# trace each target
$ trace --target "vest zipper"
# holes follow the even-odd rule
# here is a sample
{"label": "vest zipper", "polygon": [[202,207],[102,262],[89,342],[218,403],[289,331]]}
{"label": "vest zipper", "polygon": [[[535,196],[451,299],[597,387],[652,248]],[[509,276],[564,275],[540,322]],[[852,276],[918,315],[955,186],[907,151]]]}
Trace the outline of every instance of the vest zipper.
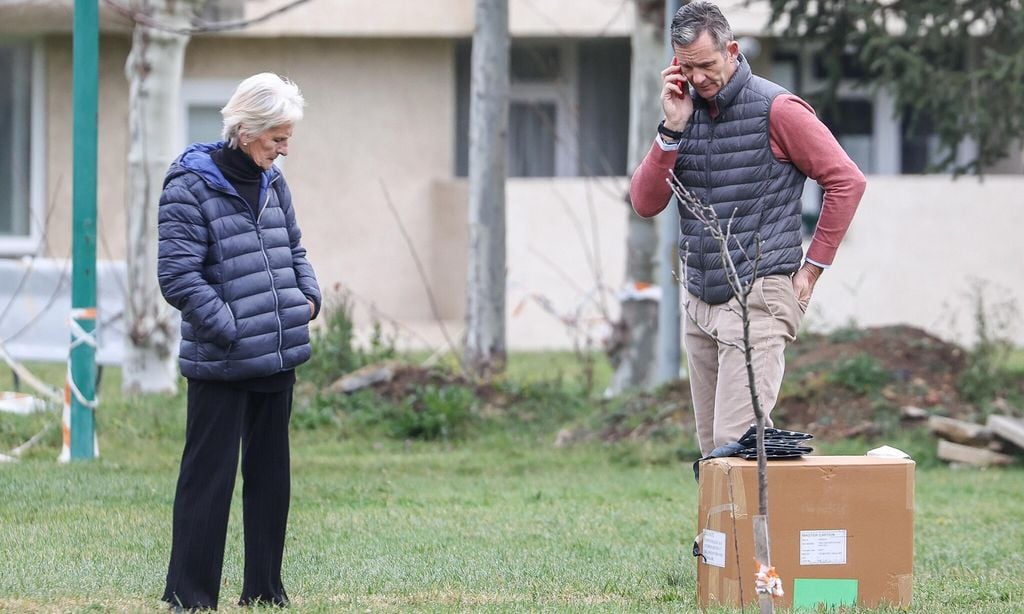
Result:
{"label": "vest zipper", "polygon": [[[711,175],[711,162],[715,128],[715,120],[708,112],[708,120],[709,132],[708,145],[706,151],[706,180],[707,192],[706,190],[707,205],[713,207]],[[708,254],[704,253],[702,244],[702,261],[701,263],[704,273],[702,277],[701,297],[703,301],[705,294],[707,277],[710,272],[709,265],[707,261]],[[701,243],[703,244],[704,235],[709,231],[705,228],[702,228],[702,232]]]}
{"label": "vest zipper", "polygon": [[709,117],[709,131],[708,146],[706,152],[706,177],[708,206],[712,204],[712,200],[711,196],[712,192],[711,177],[711,152],[714,140],[715,124],[715,120]]}

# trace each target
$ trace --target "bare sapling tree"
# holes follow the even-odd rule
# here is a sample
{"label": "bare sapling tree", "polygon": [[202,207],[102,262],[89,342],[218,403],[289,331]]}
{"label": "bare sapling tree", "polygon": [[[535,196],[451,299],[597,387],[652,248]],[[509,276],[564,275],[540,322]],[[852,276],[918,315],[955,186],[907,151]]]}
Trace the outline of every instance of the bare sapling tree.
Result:
{"label": "bare sapling tree", "polygon": [[[770,545],[768,533],[768,498],[767,457],[765,447],[766,416],[760,405],[752,356],[753,347],[750,338],[750,314],[749,299],[758,275],[758,267],[761,260],[763,243],[759,233],[754,234],[751,254],[732,233],[733,215],[723,221],[713,206],[704,203],[689,191],[673,173],[668,180],[674,194],[688,214],[697,220],[718,245],[720,261],[727,281],[736,299],[736,306],[727,307],[740,318],[742,325],[742,340],[724,339],[703,327],[688,308],[688,298],[684,298],[684,310],[691,323],[722,344],[743,352],[757,435],[758,514],[753,519],[756,561],[767,569],[771,569]],[[741,276],[729,246],[737,247],[749,259],[751,270],[750,276]],[[760,584],[757,591],[761,614],[775,612],[771,591],[762,590]],[[682,271],[684,283],[689,277],[688,262],[690,253],[686,244],[682,260]]]}

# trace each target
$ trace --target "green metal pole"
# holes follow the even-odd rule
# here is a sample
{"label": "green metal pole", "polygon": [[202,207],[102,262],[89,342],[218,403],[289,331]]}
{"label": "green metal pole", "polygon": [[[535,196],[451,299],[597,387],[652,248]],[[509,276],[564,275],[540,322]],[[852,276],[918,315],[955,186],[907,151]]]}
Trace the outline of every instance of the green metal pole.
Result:
{"label": "green metal pole", "polygon": [[70,460],[92,459],[95,455],[95,434],[96,374],[94,333],[96,321],[97,136],[99,23],[98,0],[75,0],[73,34],[73,186],[71,351],[69,355],[70,419]]}

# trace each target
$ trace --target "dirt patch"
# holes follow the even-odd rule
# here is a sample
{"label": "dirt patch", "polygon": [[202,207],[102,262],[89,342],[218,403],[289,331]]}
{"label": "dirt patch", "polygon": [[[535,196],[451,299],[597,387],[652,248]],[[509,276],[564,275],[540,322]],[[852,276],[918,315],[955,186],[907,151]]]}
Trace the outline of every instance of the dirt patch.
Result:
{"label": "dirt patch", "polygon": [[475,382],[464,376],[446,369],[434,367],[421,367],[413,365],[403,365],[395,369],[394,374],[388,381],[373,384],[372,389],[385,400],[394,403],[400,403],[421,393],[428,388],[445,388],[456,387],[471,390],[488,410],[503,409],[515,404],[520,399],[501,386],[487,382]]}
{"label": "dirt patch", "polygon": [[826,439],[873,433],[900,421],[902,407],[915,406],[938,414],[967,419],[972,418],[977,409],[961,398],[956,385],[966,365],[967,353],[957,345],[946,342],[919,329],[907,326],[889,326],[845,331],[828,335],[804,335],[787,351],[787,375],[773,419],[786,427],[809,432]]}
{"label": "dirt patch", "polygon": [[[777,426],[808,432],[823,440],[832,440],[861,435],[872,435],[901,424],[901,408],[912,406],[937,414],[970,420],[976,416],[976,408],[962,398],[957,389],[957,383],[966,366],[967,353],[957,345],[948,343],[919,329],[907,325],[838,331],[830,335],[804,334],[787,349],[787,372],[778,403],[772,415]],[[638,395],[607,411],[586,435],[579,429],[561,434],[562,438],[570,441],[596,437],[606,441],[643,438],[667,431],[670,425],[681,431],[692,432],[693,422],[688,384],[683,380],[651,393]]]}
{"label": "dirt patch", "polygon": [[[661,438],[666,439],[674,437],[682,430],[692,431],[693,419],[688,381],[682,380],[669,383],[653,392],[636,394],[625,399],[620,403],[607,402],[605,406],[611,410],[604,413],[593,428],[592,435],[603,441],[616,441],[628,439],[637,439],[644,440]],[[583,428],[572,433],[572,438],[585,440],[587,429]],[[559,436],[564,440],[570,433],[564,432]]]}
{"label": "dirt patch", "polygon": [[[824,440],[877,433],[900,424],[902,407],[914,406],[932,413],[970,420],[974,418],[977,409],[961,397],[956,385],[967,364],[966,350],[908,325],[837,331],[829,335],[803,334],[787,351],[787,374],[773,417],[777,426],[809,432]],[[601,410],[558,436],[566,442],[588,439],[611,441],[676,437],[680,432],[693,433],[693,420],[688,382],[679,380],[652,392],[601,402]],[[388,401],[401,402],[427,388],[461,387],[470,389],[488,411],[514,412],[523,401],[510,386],[479,383],[444,369],[401,366],[389,381],[373,385],[373,389]]]}
{"label": "dirt patch", "polygon": [[397,368],[391,380],[374,386],[375,391],[389,401],[398,402],[404,399],[418,390],[426,387],[469,386],[468,380],[452,372],[441,369],[419,367],[410,365]]}

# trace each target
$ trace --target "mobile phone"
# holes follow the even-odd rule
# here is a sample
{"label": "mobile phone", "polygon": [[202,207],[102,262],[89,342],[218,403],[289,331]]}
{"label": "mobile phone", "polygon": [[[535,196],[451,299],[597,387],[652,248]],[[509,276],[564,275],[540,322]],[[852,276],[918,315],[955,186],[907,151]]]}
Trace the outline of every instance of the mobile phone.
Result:
{"label": "mobile phone", "polygon": [[[682,91],[682,95],[676,93],[676,96],[681,98],[689,95],[689,87],[688,82],[684,76],[683,81],[678,85]],[[680,66],[678,59],[675,55],[673,55],[672,62],[671,66]]]}

